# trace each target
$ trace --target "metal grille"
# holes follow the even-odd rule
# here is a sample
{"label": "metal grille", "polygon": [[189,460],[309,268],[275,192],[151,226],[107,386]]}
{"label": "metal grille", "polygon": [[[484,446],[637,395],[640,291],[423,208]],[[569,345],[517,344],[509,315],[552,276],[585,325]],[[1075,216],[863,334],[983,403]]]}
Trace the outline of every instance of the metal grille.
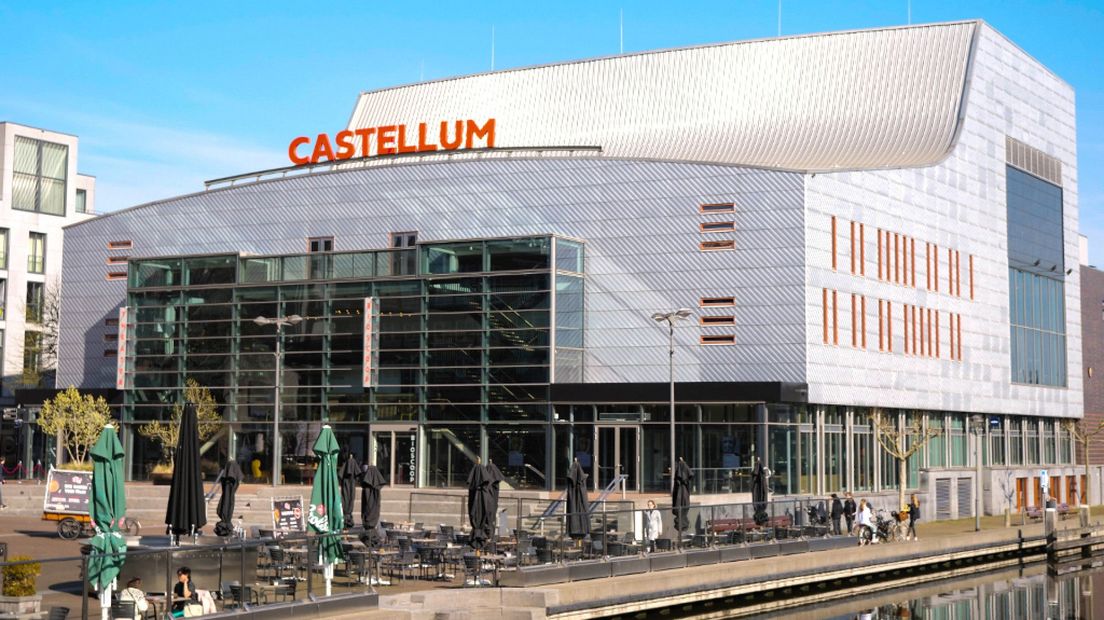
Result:
{"label": "metal grille", "polygon": [[974,514],[973,482],[971,478],[962,477],[957,479],[958,511],[958,516],[961,518],[975,515]]}
{"label": "metal grille", "polygon": [[1042,151],[1010,137],[1006,137],[1006,163],[1062,187],[1062,165],[1060,160],[1046,154]]}
{"label": "metal grille", "polygon": [[950,519],[951,515],[950,505],[951,503],[951,484],[952,480],[950,478],[936,479],[935,505],[936,519]]}

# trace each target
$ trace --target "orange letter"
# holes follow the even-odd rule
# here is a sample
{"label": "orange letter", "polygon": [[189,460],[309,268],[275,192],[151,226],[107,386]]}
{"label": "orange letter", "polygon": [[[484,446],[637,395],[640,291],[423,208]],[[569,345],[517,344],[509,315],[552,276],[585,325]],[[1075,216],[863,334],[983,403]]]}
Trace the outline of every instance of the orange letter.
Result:
{"label": "orange letter", "polygon": [[394,147],[396,126],[381,126],[377,128],[377,155],[388,154],[395,154],[395,149]]}
{"label": "orange letter", "polygon": [[419,151],[435,151],[438,147],[434,144],[426,142],[426,130],[427,128],[425,123],[419,123],[419,141],[417,149]]}
{"label": "orange letter", "polygon": [[455,123],[455,140],[451,141],[448,138],[448,121],[441,121],[440,139],[441,147],[446,150],[454,150],[460,147],[463,140],[463,122],[458,119]]}
{"label": "orange letter", "polygon": [[336,134],[335,141],[338,148],[336,154],[336,158],[342,160],[351,158],[353,156],[355,149],[353,142],[353,132],[348,130],[342,130]]}
{"label": "orange letter", "polygon": [[288,150],[288,154],[291,161],[296,165],[302,165],[310,162],[309,158],[297,156],[297,147],[303,144],[309,144],[310,140],[307,136],[301,136],[293,139],[289,145]]}
{"label": "orange letter", "polygon": [[407,145],[405,141],[406,125],[403,124],[398,126],[398,145],[397,149],[399,153],[408,153],[415,152],[418,148],[414,145]]}
{"label": "orange letter", "polygon": [[371,155],[369,143],[370,136],[375,132],[375,128],[367,128],[365,129],[356,129],[355,134],[361,138],[361,144],[360,157],[368,157]]}
{"label": "orange letter", "polygon": [[316,163],[324,158],[332,161],[334,158],[332,149],[329,138],[327,134],[318,134],[311,158],[311,163]]}
{"label": "orange letter", "polygon": [[467,120],[467,129],[466,144],[465,148],[472,148],[474,138],[484,138],[486,148],[493,148],[495,140],[494,132],[495,130],[495,119],[487,119],[482,128],[478,127],[473,120]]}

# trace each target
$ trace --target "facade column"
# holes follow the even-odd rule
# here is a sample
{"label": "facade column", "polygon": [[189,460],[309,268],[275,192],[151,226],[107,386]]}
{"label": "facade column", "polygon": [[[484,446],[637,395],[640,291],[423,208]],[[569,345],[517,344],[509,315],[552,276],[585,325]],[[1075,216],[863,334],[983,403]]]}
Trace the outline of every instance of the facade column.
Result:
{"label": "facade column", "polygon": [[768,443],[768,431],[767,427],[768,419],[768,410],[765,403],[760,403],[755,405],[756,433],[756,449],[755,454],[763,463],[765,467],[770,463]]}

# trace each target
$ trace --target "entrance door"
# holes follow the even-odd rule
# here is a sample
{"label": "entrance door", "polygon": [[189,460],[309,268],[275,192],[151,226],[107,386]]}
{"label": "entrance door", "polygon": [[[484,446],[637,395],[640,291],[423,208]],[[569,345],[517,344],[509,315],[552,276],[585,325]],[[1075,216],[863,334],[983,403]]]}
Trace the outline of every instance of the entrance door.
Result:
{"label": "entrance door", "polygon": [[1027,486],[1028,478],[1016,478],[1016,507],[1017,511],[1023,511],[1027,505]]}
{"label": "entrance door", "polygon": [[412,486],[417,484],[417,460],[416,429],[412,427],[375,427],[372,431],[374,462],[390,485],[399,485]]}
{"label": "entrance door", "polygon": [[603,489],[619,475],[625,475],[625,489],[632,491],[639,491],[639,429],[635,426],[596,426],[595,457],[596,462],[594,484],[596,490]]}

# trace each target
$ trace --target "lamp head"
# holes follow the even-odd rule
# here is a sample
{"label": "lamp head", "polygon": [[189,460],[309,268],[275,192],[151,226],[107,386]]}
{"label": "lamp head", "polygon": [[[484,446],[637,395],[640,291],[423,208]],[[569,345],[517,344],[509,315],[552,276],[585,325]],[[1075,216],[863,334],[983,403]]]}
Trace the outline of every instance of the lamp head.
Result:
{"label": "lamp head", "polygon": [[683,319],[687,318],[691,315],[691,311],[686,308],[680,308],[674,313],[678,318]]}
{"label": "lamp head", "polygon": [[264,325],[268,324],[269,320],[263,316],[258,316],[252,320],[257,325]]}
{"label": "lamp head", "polygon": [[303,318],[300,315],[294,314],[286,317],[287,322],[291,325],[295,325],[302,322]]}
{"label": "lamp head", "polygon": [[656,321],[658,322],[662,322],[666,320],[667,320],[667,316],[665,314],[657,312],[658,313],[653,313],[652,317],[651,318]]}

